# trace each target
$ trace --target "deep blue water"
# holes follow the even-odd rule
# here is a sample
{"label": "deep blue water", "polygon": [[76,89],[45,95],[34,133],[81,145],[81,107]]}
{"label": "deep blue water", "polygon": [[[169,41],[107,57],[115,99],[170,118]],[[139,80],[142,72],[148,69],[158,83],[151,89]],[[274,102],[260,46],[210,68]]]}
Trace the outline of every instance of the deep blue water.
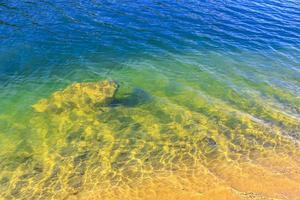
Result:
{"label": "deep blue water", "polygon": [[116,63],[123,62],[129,59],[150,58],[171,53],[180,54],[192,51],[218,51],[223,52],[242,51],[246,50],[260,52],[290,51],[289,55],[285,55],[294,65],[298,64],[300,40],[300,14],[298,1],[281,1],[277,0],[233,1],[225,1],[72,1],[1,1],[0,8],[0,31],[1,35],[0,46],[1,58],[0,63],[1,77],[14,73],[30,75],[39,70],[58,70],[56,66],[71,62],[80,62],[84,60],[104,63],[103,67],[110,67]]}

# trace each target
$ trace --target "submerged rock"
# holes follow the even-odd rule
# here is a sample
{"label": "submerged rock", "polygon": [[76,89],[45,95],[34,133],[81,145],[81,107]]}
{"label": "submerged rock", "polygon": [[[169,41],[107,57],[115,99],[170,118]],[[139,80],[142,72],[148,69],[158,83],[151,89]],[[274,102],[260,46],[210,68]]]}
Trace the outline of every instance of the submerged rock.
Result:
{"label": "submerged rock", "polygon": [[75,83],[62,90],[54,93],[50,98],[41,100],[37,103],[32,106],[37,112],[45,112],[49,111],[51,112],[60,113],[66,110],[70,110],[78,108],[82,109],[82,110],[94,108],[108,105],[113,100],[115,95],[118,88],[118,84],[114,81],[105,80],[100,82]]}

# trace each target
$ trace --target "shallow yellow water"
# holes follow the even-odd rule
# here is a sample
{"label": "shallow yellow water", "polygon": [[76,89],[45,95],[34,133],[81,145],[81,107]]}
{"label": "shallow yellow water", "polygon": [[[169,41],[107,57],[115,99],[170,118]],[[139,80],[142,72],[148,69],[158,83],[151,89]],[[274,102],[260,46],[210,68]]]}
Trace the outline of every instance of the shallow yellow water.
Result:
{"label": "shallow yellow water", "polygon": [[[300,199],[300,159],[299,142],[284,131],[290,130],[299,131],[299,123],[298,119],[273,109],[264,108],[269,117],[279,121],[281,125],[268,122],[230,107],[226,103],[188,92],[169,98],[157,98],[144,91],[139,91],[126,97],[118,97],[108,105],[99,105],[103,99],[95,82],[80,87],[71,86],[35,103],[26,125],[14,124],[16,131],[28,131],[28,141],[15,147],[14,142],[7,139],[7,149],[11,154],[5,153],[6,158],[2,160],[1,181],[1,196],[5,199],[15,198],[32,199],[186,199]],[[144,103],[134,101],[134,95],[144,95]],[[195,107],[190,110],[185,104]],[[179,105],[176,101],[187,103]]]}

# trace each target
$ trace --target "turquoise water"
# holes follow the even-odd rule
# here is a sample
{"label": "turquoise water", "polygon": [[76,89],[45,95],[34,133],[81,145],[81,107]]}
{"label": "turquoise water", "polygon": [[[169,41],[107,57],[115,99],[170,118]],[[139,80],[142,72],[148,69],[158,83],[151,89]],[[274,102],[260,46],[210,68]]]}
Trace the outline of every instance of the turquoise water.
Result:
{"label": "turquoise water", "polygon": [[[114,199],[128,193],[128,199],[134,199],[129,189],[140,191],[139,184],[148,187],[147,179],[154,180],[164,174],[172,174],[176,177],[185,177],[189,183],[193,179],[180,172],[189,174],[196,169],[201,173],[207,170],[219,179],[211,181],[230,188],[241,200],[251,193],[261,198],[296,199],[300,194],[300,155],[299,146],[300,134],[300,3],[292,0],[244,1],[166,1],[157,2],[149,1],[79,1],[75,2],[59,1],[0,1],[0,195],[4,199],[40,199],[87,198],[87,193],[92,194],[89,198]],[[81,118],[63,120],[70,114],[58,115],[54,113],[38,113],[31,107],[43,99],[51,99],[52,94],[75,83],[103,81],[108,79],[116,81],[120,86],[113,103],[99,117],[92,108]],[[259,172],[270,179],[249,178],[237,180],[231,178],[239,176],[233,166],[243,169],[244,163],[262,167]],[[186,187],[191,197],[196,193],[203,194],[218,187],[208,181],[201,180],[195,175],[196,182]],[[129,164],[123,160],[134,161],[129,165],[135,169],[135,173],[125,172]],[[258,171],[241,170],[250,177]],[[209,189],[204,187],[196,189],[192,187],[206,183]],[[70,183],[79,168],[81,171],[74,182]],[[75,130],[77,134],[76,139],[69,140]],[[254,188],[260,182],[266,189]],[[179,192],[180,199],[190,199]],[[232,169],[232,174],[225,170],[229,165]],[[176,182],[167,185],[186,186]],[[60,168],[60,174],[51,175]],[[69,165],[79,159],[79,164]],[[213,162],[219,163],[219,167],[213,166]],[[276,185],[288,185],[280,189]],[[205,173],[199,177],[210,177]],[[144,194],[138,196],[147,200]],[[174,154],[182,157],[175,159]],[[68,127],[62,130],[59,126]],[[159,197],[159,192],[153,189]],[[67,154],[62,153],[66,148]]]}

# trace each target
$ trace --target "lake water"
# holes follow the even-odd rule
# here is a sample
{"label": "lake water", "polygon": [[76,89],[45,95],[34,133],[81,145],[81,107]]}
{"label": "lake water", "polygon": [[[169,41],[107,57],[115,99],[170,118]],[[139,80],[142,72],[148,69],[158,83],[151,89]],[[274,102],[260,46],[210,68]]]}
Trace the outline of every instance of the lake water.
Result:
{"label": "lake water", "polygon": [[[299,199],[300,195],[300,2],[296,0],[180,1],[72,1],[59,0],[29,1],[5,0],[0,2],[0,199],[155,199],[159,200],[210,199]],[[74,98],[75,103],[85,97],[80,90],[70,90],[77,83],[89,83],[93,87],[105,80],[115,80],[119,86],[113,101],[106,105],[95,108],[88,103],[67,107],[67,102]],[[62,105],[65,110],[51,109],[41,112],[41,104]],[[97,91],[87,89],[87,95],[97,95]]]}

